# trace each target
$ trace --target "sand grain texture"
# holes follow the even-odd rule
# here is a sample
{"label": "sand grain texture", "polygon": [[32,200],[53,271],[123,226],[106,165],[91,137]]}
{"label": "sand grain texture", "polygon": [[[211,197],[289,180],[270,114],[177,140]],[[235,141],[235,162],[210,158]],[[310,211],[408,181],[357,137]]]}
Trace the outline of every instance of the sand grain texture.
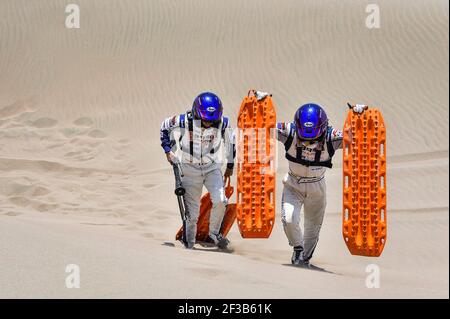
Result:
{"label": "sand grain texture", "polygon": [[[0,297],[67,297],[234,298],[238,297],[335,298],[415,298],[448,298],[448,227],[449,203],[448,2],[443,0],[380,1],[381,29],[365,28],[367,1],[269,1],[80,0],[81,29],[68,29],[64,27],[66,2],[55,0],[38,1],[6,0],[0,2]],[[298,105],[313,101],[324,105],[333,125],[341,127],[346,115],[346,102],[365,103],[381,108],[388,130],[388,242],[381,259],[350,256],[342,240],[340,215],[342,203],[341,152],[335,157],[335,168],[327,173],[328,207],[314,263],[331,273],[302,270],[288,266],[291,254],[278,217],[270,240],[242,240],[235,226],[230,235],[234,252],[224,253],[201,247],[196,251],[185,251],[173,239],[180,222],[173,190],[173,176],[159,145],[159,127],[163,118],[185,112],[198,92],[212,90],[222,98],[226,113],[235,124],[239,103],[250,87],[273,92],[279,120],[290,121]],[[65,266],[73,263],[81,266],[81,289],[65,289]],[[381,288],[366,289],[366,266],[374,262],[381,268]],[[278,208],[281,197],[281,180],[287,166],[280,151],[277,190]]]}

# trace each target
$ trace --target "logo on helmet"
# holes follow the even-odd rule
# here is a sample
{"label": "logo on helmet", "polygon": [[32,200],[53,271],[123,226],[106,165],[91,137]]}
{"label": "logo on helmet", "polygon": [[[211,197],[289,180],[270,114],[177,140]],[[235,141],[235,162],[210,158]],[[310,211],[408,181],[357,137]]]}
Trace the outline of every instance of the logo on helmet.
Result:
{"label": "logo on helmet", "polygon": [[314,123],[312,122],[305,122],[304,125],[304,127],[309,128],[314,126]]}
{"label": "logo on helmet", "polygon": [[208,107],[207,110],[209,112],[215,112],[216,110],[216,108],[214,107]]}

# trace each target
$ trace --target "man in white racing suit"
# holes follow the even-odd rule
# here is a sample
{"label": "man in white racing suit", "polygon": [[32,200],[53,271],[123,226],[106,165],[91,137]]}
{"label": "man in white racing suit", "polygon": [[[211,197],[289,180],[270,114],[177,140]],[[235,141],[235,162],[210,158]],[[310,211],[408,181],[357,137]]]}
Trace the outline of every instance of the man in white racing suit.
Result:
{"label": "man in white racing suit", "polygon": [[[292,264],[310,268],[309,262],[317,245],[326,207],[326,189],[325,174],[326,168],[332,168],[332,158],[336,150],[342,148],[343,132],[328,125],[328,119],[324,110],[318,104],[305,104],[298,109],[292,123],[277,123],[277,139],[285,145],[285,156],[289,164],[289,171],[283,180],[284,187],[282,197],[282,209],[281,213],[283,226],[289,245],[293,247]],[[300,209],[304,206],[304,233],[300,227]],[[353,110],[360,113],[364,110],[361,105],[357,105]]]}
{"label": "man in white racing suit", "polygon": [[[214,93],[206,92],[199,95],[194,101],[192,110],[180,115],[165,119],[162,123],[160,133],[162,146],[170,163],[180,162],[183,173],[182,184],[186,191],[185,196],[186,203],[189,213],[188,219],[186,221],[185,247],[190,249],[194,248],[203,184],[210,193],[213,206],[210,216],[209,237],[219,248],[226,248],[229,241],[220,234],[220,229],[226,208],[227,202],[224,189],[224,179],[221,168],[225,158],[227,165],[224,177],[230,177],[233,172],[235,152],[234,137],[232,131],[228,129],[228,118],[222,116],[223,108],[220,100]],[[177,157],[172,149],[176,142],[176,131],[180,134],[178,139],[181,156]]]}

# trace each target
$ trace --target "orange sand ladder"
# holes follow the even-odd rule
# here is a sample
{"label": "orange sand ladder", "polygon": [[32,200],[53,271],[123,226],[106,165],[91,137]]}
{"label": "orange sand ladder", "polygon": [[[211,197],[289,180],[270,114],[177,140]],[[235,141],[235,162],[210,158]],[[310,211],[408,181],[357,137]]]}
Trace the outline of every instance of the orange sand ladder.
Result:
{"label": "orange sand ladder", "polygon": [[237,148],[237,158],[238,162],[237,173],[237,219],[240,232],[243,238],[269,238],[275,221],[275,161],[276,157],[274,136],[276,123],[276,111],[271,96],[266,96],[258,101],[255,90],[250,90],[248,94],[242,101],[238,117]]}
{"label": "orange sand ladder", "polygon": [[387,228],[386,193],[386,129],[381,112],[377,109],[366,109],[361,115],[349,110],[344,126],[343,153],[343,236],[346,244],[351,254],[376,257],[381,255],[386,242]]}

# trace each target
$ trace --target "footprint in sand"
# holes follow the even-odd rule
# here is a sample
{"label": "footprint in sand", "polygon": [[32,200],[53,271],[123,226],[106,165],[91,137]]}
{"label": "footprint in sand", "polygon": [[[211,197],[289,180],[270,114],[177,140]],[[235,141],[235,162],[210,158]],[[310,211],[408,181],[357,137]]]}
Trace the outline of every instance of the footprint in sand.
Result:
{"label": "footprint in sand", "polygon": [[33,193],[32,191],[32,196],[35,197],[44,196],[52,192],[48,189],[44,187],[40,186],[35,186],[34,189]]}
{"label": "footprint in sand", "polygon": [[[19,198],[21,195],[31,195],[31,197],[35,197],[44,196],[50,193],[51,191],[45,187],[40,185],[26,185],[15,182],[5,183],[7,184],[2,185],[2,189],[0,189],[0,193],[4,194],[13,198]],[[26,200],[21,200],[15,199],[25,204]],[[22,196],[22,198],[26,198],[24,197]]]}
{"label": "footprint in sand", "polygon": [[73,157],[77,156],[80,157],[80,155],[83,159],[83,155],[85,156],[90,154],[92,151],[91,149],[87,148],[83,148],[77,151],[72,151],[65,154],[64,157]]}
{"label": "footprint in sand", "polygon": [[78,127],[67,127],[59,130],[59,131],[63,136],[67,138],[71,138],[75,136],[82,135],[86,133],[86,130]]}
{"label": "footprint in sand", "polygon": [[91,118],[85,117],[81,117],[83,118],[79,118],[72,123],[77,126],[91,127],[93,124],[93,120]]}
{"label": "footprint in sand", "polygon": [[161,245],[171,247],[175,247],[175,244],[170,242],[165,242]]}
{"label": "footprint in sand", "polygon": [[61,147],[67,144],[63,142],[64,143],[58,143],[49,145],[45,148],[49,149],[52,149]]}
{"label": "footprint in sand", "polygon": [[20,213],[11,211],[3,214],[7,216],[13,216],[11,217],[15,216],[18,216],[22,214],[23,213]]}
{"label": "footprint in sand", "polygon": [[21,207],[25,207],[29,205],[31,201],[27,198],[22,196],[12,196],[14,197],[9,197],[9,201],[16,205]]}
{"label": "footprint in sand", "polygon": [[107,134],[100,130],[96,129],[88,133],[88,137],[89,136],[93,138],[103,138],[107,137]]}
{"label": "footprint in sand", "polygon": [[141,221],[138,221],[134,223],[137,225],[140,226],[145,226],[149,225],[149,223]]}
{"label": "footprint in sand", "polygon": [[80,162],[86,162],[94,159],[96,157],[92,156],[88,157],[78,156],[80,157],[77,157],[74,159]]}
{"label": "footprint in sand", "polygon": [[16,206],[23,207],[31,206],[34,209],[38,211],[43,212],[51,211],[59,207],[59,205],[57,204],[46,203],[35,200],[30,200],[29,198],[22,196],[15,196],[13,197],[9,197],[9,201],[16,205]]}
{"label": "footprint in sand", "polygon": [[69,152],[64,155],[64,157],[72,157],[76,156],[80,154],[80,152],[76,152],[72,151],[73,152]]}
{"label": "footprint in sand", "polygon": [[53,127],[59,122],[56,120],[51,118],[43,117],[44,118],[40,118],[34,121],[30,121],[29,120],[28,125],[36,128],[48,128]]}
{"label": "footprint in sand", "polygon": [[8,196],[18,196],[18,195],[26,193],[32,186],[28,184],[28,185],[25,183],[21,183],[13,181],[5,180],[4,182],[3,178],[1,183],[0,190],[0,194],[2,194]]}
{"label": "footprint in sand", "polygon": [[54,210],[60,206],[56,204],[42,203],[37,202],[33,204],[32,203],[32,207],[37,210],[41,212],[46,212]]}

